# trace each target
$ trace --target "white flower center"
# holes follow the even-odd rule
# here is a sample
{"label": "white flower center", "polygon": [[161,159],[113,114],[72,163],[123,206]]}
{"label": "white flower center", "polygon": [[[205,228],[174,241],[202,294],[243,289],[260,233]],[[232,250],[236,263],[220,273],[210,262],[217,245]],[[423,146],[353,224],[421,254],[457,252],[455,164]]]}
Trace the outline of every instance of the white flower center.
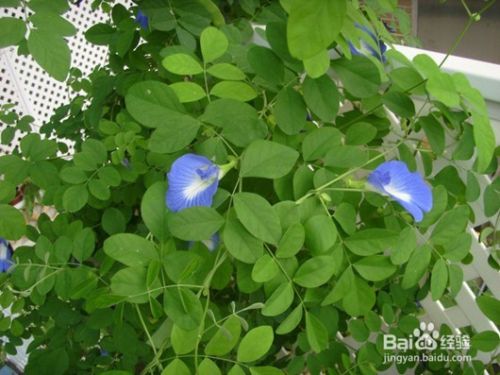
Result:
{"label": "white flower center", "polygon": [[186,199],[191,200],[193,199],[201,193],[211,185],[217,177],[217,175],[206,179],[202,179],[199,175],[195,175],[192,182],[184,188],[183,194]]}
{"label": "white flower center", "polygon": [[390,185],[390,184],[384,186],[384,190],[390,195],[403,201],[409,203],[413,200],[410,194],[400,191],[396,188]]}
{"label": "white flower center", "polygon": [[7,259],[8,251],[8,249],[6,245],[2,243],[1,245],[0,243],[0,260],[4,260]]}

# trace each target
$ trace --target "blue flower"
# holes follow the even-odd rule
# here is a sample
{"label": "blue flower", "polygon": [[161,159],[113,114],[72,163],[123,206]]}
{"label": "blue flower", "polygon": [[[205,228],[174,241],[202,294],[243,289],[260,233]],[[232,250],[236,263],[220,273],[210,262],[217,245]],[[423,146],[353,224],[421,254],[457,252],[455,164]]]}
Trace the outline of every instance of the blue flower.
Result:
{"label": "blue flower", "polygon": [[0,272],[5,272],[11,267],[13,263],[12,260],[13,250],[9,242],[4,239],[0,237]]}
{"label": "blue flower", "polygon": [[199,206],[211,206],[213,198],[217,190],[220,172],[220,168],[205,157],[193,154],[186,154],[175,160],[170,170],[167,175],[168,183],[168,188],[166,196],[166,205],[172,212],[177,212],[190,207]]}
{"label": "blue flower", "polygon": [[142,27],[140,28],[147,30],[149,26],[149,23],[148,16],[146,15],[139,9],[137,13],[135,21]]}
{"label": "blue flower", "polygon": [[398,161],[389,161],[381,164],[369,175],[368,182],[379,191],[388,195],[394,199],[406,209],[414,218],[416,222],[420,222],[423,218],[423,213],[431,210],[433,202],[432,197],[432,191],[418,172],[411,173],[404,162]]}
{"label": "blue flower", "polygon": [[364,40],[360,38],[360,49],[356,48],[353,43],[349,41],[349,46],[352,54],[356,55],[360,55],[364,56],[371,55],[383,62],[385,62],[385,54],[387,47],[384,42],[380,39],[367,27],[363,25],[356,24],[355,26],[359,29],[368,34],[371,39],[378,45],[378,50]]}

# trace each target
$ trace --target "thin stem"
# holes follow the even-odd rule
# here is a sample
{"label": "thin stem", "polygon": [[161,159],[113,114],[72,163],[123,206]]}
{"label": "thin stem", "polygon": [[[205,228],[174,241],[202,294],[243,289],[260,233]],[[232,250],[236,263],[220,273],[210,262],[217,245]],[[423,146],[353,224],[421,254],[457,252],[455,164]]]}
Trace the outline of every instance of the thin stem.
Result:
{"label": "thin stem", "polygon": [[274,263],[278,266],[280,270],[287,280],[292,286],[293,289],[295,293],[299,299],[301,305],[305,308],[305,305],[303,300],[300,294],[295,287],[295,286],[291,278],[286,271],[282,265],[275,256],[274,254],[265,243],[264,245],[267,251],[271,257]]}
{"label": "thin stem", "polygon": [[[149,342],[155,356],[155,359],[158,355],[158,354],[155,346],[151,336],[140,311],[139,307],[136,303],[135,305],[136,311],[140,320],[142,326],[144,330]],[[156,361],[156,365],[161,369],[159,370],[163,370],[163,367],[161,363],[157,360]]]}

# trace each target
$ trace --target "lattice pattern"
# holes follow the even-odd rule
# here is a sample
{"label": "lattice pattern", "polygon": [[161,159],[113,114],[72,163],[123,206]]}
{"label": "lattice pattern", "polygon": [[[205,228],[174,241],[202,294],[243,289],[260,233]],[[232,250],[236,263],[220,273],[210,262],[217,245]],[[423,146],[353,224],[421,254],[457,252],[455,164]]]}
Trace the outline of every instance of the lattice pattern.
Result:
{"label": "lattice pattern", "polygon": [[[41,69],[31,57],[17,56],[15,48],[0,49],[0,104],[12,103],[16,105],[15,110],[20,116],[29,114],[35,118],[34,126],[38,127],[49,119],[56,108],[68,103],[72,94],[65,84],[53,79]],[[76,35],[67,39],[72,55],[72,66],[81,70],[84,76],[89,74],[95,66],[105,64],[107,60],[107,48],[90,44],[85,40],[84,33],[89,27],[99,22],[104,22],[110,17],[99,10],[92,11],[90,1],[84,1],[78,6],[72,6],[65,16],[68,20],[74,24],[78,31]],[[21,19],[25,18],[23,8],[0,8],[0,16],[16,17]],[[11,143],[7,145],[0,145],[0,154],[8,154],[19,144],[19,140],[24,135],[18,133]],[[119,1],[126,5],[132,5],[130,0]],[[0,124],[0,133],[6,125]]]}

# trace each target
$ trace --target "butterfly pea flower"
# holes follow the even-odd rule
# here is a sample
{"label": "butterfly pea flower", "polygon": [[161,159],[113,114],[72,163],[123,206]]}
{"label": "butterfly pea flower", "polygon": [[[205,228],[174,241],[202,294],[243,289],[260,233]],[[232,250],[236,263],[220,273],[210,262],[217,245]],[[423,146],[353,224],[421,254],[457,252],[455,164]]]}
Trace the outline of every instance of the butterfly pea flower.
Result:
{"label": "butterfly pea flower", "polygon": [[178,212],[189,207],[200,206],[211,206],[215,194],[217,190],[221,170],[218,166],[204,156],[193,154],[187,154],[176,159],[167,175],[168,183],[168,188],[166,196],[166,204],[169,209],[174,212]]}
{"label": "butterfly pea flower", "polygon": [[400,161],[390,161],[380,164],[368,177],[368,182],[378,191],[389,196],[395,200],[402,206],[412,215],[416,222],[420,222],[423,218],[423,214],[430,211],[433,203],[431,190],[422,177],[418,172],[410,172],[406,164]]}
{"label": "butterfly pea flower", "polygon": [[366,33],[375,43],[379,47],[376,50],[371,44],[367,43],[364,39],[360,39],[360,47],[358,48],[351,42],[349,40],[349,46],[352,54],[357,55],[367,56],[369,55],[373,56],[379,60],[385,63],[385,54],[387,47],[384,42],[380,39],[367,27],[363,25],[356,24],[355,26],[359,29]]}
{"label": "butterfly pea flower", "polygon": [[9,242],[5,240],[6,239],[0,237],[0,272],[4,273],[5,272],[11,267],[13,263],[12,260],[13,250]]}
{"label": "butterfly pea flower", "polygon": [[149,26],[149,23],[148,16],[145,14],[139,9],[137,13],[135,21],[139,24],[141,28],[147,30]]}

